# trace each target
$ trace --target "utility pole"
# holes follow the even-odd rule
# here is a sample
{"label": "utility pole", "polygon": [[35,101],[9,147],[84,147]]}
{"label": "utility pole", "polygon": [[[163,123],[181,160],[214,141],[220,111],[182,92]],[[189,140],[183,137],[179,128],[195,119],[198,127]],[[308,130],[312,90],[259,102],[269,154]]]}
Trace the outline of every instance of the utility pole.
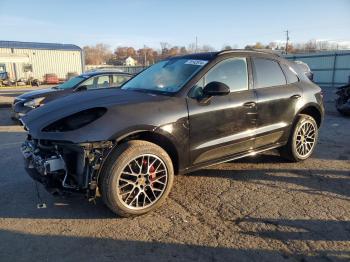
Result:
{"label": "utility pole", "polygon": [[288,49],[289,35],[289,31],[288,30],[284,31],[286,32],[286,44],[285,51],[287,55],[288,53]]}
{"label": "utility pole", "polygon": [[196,35],[195,41],[196,39],[195,44],[195,53],[197,53],[198,47],[198,39]]}
{"label": "utility pole", "polygon": [[146,64],[147,59],[146,56],[146,45],[144,45],[144,51],[143,49],[144,53],[144,66],[148,66]]}

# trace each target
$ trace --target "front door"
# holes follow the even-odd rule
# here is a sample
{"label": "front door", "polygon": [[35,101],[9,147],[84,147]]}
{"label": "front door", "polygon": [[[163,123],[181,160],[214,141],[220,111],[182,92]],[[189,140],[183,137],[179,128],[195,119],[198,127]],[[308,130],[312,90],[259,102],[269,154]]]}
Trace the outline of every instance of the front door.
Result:
{"label": "front door", "polygon": [[[249,88],[248,73],[248,65],[246,57],[237,57],[223,60],[214,66],[197,84],[192,90],[188,103],[190,130],[190,148],[191,160],[194,165],[205,163],[222,158],[229,158],[230,156],[244,152],[252,148],[254,136],[252,132],[255,126],[256,116],[256,109],[255,104],[256,100],[254,91]],[[200,99],[202,90],[205,85],[214,81],[225,83],[231,90],[230,94],[223,96],[214,96],[208,101],[203,101]]]}

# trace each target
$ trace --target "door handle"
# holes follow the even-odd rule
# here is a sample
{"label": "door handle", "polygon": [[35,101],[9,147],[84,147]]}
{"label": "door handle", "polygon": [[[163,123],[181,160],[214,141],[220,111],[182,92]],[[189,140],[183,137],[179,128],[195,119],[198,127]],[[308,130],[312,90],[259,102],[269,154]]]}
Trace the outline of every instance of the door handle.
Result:
{"label": "door handle", "polygon": [[297,94],[290,96],[291,99],[297,99],[301,98],[301,95]]}
{"label": "door handle", "polygon": [[256,106],[256,103],[252,101],[248,102],[247,102],[242,105],[249,108],[252,108]]}

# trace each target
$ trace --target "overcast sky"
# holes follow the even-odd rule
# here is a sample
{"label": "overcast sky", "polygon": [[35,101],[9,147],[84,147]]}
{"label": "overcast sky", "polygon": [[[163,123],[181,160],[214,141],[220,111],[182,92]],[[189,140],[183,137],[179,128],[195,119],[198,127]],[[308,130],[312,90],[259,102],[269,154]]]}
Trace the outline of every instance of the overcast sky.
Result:
{"label": "overcast sky", "polygon": [[279,1],[265,0],[261,1],[205,0],[176,0],[168,1],[164,0],[84,1],[77,0],[39,1],[0,0],[0,40],[70,43],[81,46],[94,44],[102,42],[108,44],[112,47],[128,45],[139,48],[145,45],[155,48],[160,48],[160,42],[167,42],[173,45],[187,45],[194,41],[197,35],[199,45],[208,44],[218,49],[227,44],[240,47],[260,41],[266,44],[272,41],[285,39],[285,30],[290,30],[290,37],[292,42],[305,42],[311,39],[325,39],[339,41],[350,41],[350,0],[326,0],[309,1],[303,0]]}

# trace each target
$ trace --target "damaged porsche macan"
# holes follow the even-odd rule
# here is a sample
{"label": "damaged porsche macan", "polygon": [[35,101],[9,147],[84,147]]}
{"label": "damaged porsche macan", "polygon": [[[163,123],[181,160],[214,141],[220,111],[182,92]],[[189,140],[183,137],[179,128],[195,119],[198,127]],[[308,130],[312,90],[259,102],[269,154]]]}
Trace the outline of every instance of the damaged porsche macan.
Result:
{"label": "damaged porsche macan", "polygon": [[314,150],[324,113],[321,89],[295,68],[293,64],[278,56],[263,52],[233,50],[229,51],[195,54],[170,58],[159,62],[145,70],[124,84],[121,89],[92,90],[76,93],[53,101],[32,111],[20,120],[29,134],[21,149],[25,160],[25,168],[32,178],[43,184],[48,191],[54,194],[69,192],[82,194],[91,200],[101,196],[105,204],[114,212],[122,216],[141,215],[159,207],[165,200],[171,189],[175,174],[183,174],[211,165],[278,148],[282,156],[292,161],[306,160]]}

